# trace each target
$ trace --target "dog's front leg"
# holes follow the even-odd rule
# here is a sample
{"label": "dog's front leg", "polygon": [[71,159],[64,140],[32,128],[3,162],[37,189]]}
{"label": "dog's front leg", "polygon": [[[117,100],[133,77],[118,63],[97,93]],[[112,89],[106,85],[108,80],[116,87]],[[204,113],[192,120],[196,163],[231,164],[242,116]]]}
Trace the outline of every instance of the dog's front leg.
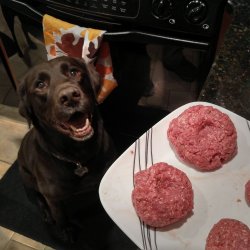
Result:
{"label": "dog's front leg", "polygon": [[40,192],[38,189],[36,179],[32,174],[25,166],[19,158],[19,171],[22,178],[23,187],[24,187],[27,196],[29,200],[37,206],[40,210],[42,214],[43,218],[43,219],[46,223],[50,224],[54,223],[50,213],[50,210],[46,201],[44,197]]}
{"label": "dog's front leg", "polygon": [[67,219],[67,217],[63,210],[62,206],[60,201],[55,201],[50,199],[46,199],[48,205],[50,209],[50,212],[55,223],[55,232],[54,232],[58,238],[59,238],[63,241],[69,243],[74,243],[75,241],[75,234],[74,229],[69,223]]}

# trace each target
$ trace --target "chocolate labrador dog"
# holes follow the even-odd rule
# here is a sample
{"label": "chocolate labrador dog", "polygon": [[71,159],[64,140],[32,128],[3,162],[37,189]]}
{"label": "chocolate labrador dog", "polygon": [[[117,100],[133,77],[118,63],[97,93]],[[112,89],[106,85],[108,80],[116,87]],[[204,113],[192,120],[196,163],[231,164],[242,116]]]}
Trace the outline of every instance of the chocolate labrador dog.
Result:
{"label": "chocolate labrador dog", "polygon": [[90,212],[99,201],[98,192],[99,183],[106,170],[115,159],[115,154],[112,141],[104,129],[102,120],[98,112],[96,98],[100,85],[95,71],[80,59],[65,57],[60,57],[36,66],[28,72],[18,89],[20,97],[19,112],[25,117],[32,128],[24,137],[18,155],[18,162],[22,179],[26,190],[29,197],[38,203],[47,222],[56,225],[57,231],[61,232],[60,237],[66,241],[72,241],[72,226],[71,219],[77,221],[76,214],[82,214]]}

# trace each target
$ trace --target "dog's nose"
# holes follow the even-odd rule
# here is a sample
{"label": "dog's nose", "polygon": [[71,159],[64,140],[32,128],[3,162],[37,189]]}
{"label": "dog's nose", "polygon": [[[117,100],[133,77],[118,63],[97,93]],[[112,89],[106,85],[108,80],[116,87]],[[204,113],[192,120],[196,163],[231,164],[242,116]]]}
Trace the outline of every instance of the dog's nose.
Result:
{"label": "dog's nose", "polygon": [[59,101],[61,105],[68,106],[76,106],[79,102],[81,98],[81,94],[79,90],[74,88],[69,88],[62,90],[59,95]]}

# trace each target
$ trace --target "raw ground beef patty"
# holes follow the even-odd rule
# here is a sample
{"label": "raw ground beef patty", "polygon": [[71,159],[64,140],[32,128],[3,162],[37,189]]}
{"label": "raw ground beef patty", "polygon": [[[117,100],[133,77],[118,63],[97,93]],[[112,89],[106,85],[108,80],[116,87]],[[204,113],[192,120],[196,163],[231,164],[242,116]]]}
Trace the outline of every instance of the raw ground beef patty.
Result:
{"label": "raw ground beef patty", "polygon": [[193,194],[192,185],[185,173],[178,169],[163,162],[155,164],[146,170],[143,170],[135,174],[135,186],[132,192],[132,202],[139,218],[147,224],[153,227],[164,227],[178,221],[188,215],[193,210]]}
{"label": "raw ground beef patty", "polygon": [[237,152],[237,135],[235,127],[229,116],[216,109],[211,106],[196,105],[187,109],[176,118],[172,120],[167,131],[167,135],[171,145],[179,157],[185,162],[195,167],[200,170],[213,170],[218,168],[233,158]]}
{"label": "raw ground beef patty", "polygon": [[206,250],[249,250],[250,248],[250,231],[247,225],[235,219],[224,218],[214,225],[209,233],[209,234],[206,241]]}
{"label": "raw ground beef patty", "polygon": [[246,182],[248,183],[245,184],[245,197],[248,204],[250,205],[250,180]]}

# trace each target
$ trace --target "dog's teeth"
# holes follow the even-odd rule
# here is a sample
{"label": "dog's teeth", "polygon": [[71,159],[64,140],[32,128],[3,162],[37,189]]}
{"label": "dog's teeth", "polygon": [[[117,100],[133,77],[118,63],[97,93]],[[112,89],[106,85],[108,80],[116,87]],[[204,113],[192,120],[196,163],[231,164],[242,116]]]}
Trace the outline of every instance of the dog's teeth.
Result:
{"label": "dog's teeth", "polygon": [[70,125],[69,128],[70,126],[70,130],[71,128],[74,132],[78,130],[78,128],[77,130],[74,126]]}
{"label": "dog's teeth", "polygon": [[85,125],[83,129],[86,130],[88,130],[91,126],[91,124],[88,118],[87,117]]}
{"label": "dog's teeth", "polygon": [[84,128],[88,127],[90,124],[90,122],[88,118],[87,117]]}
{"label": "dog's teeth", "polygon": [[[92,135],[93,133],[93,129],[91,125],[91,123],[89,119],[90,118],[86,118],[84,126],[80,128],[78,128],[71,124],[68,124],[67,128],[70,129],[74,137],[84,137],[88,135]],[[64,127],[66,127],[65,124]]]}

